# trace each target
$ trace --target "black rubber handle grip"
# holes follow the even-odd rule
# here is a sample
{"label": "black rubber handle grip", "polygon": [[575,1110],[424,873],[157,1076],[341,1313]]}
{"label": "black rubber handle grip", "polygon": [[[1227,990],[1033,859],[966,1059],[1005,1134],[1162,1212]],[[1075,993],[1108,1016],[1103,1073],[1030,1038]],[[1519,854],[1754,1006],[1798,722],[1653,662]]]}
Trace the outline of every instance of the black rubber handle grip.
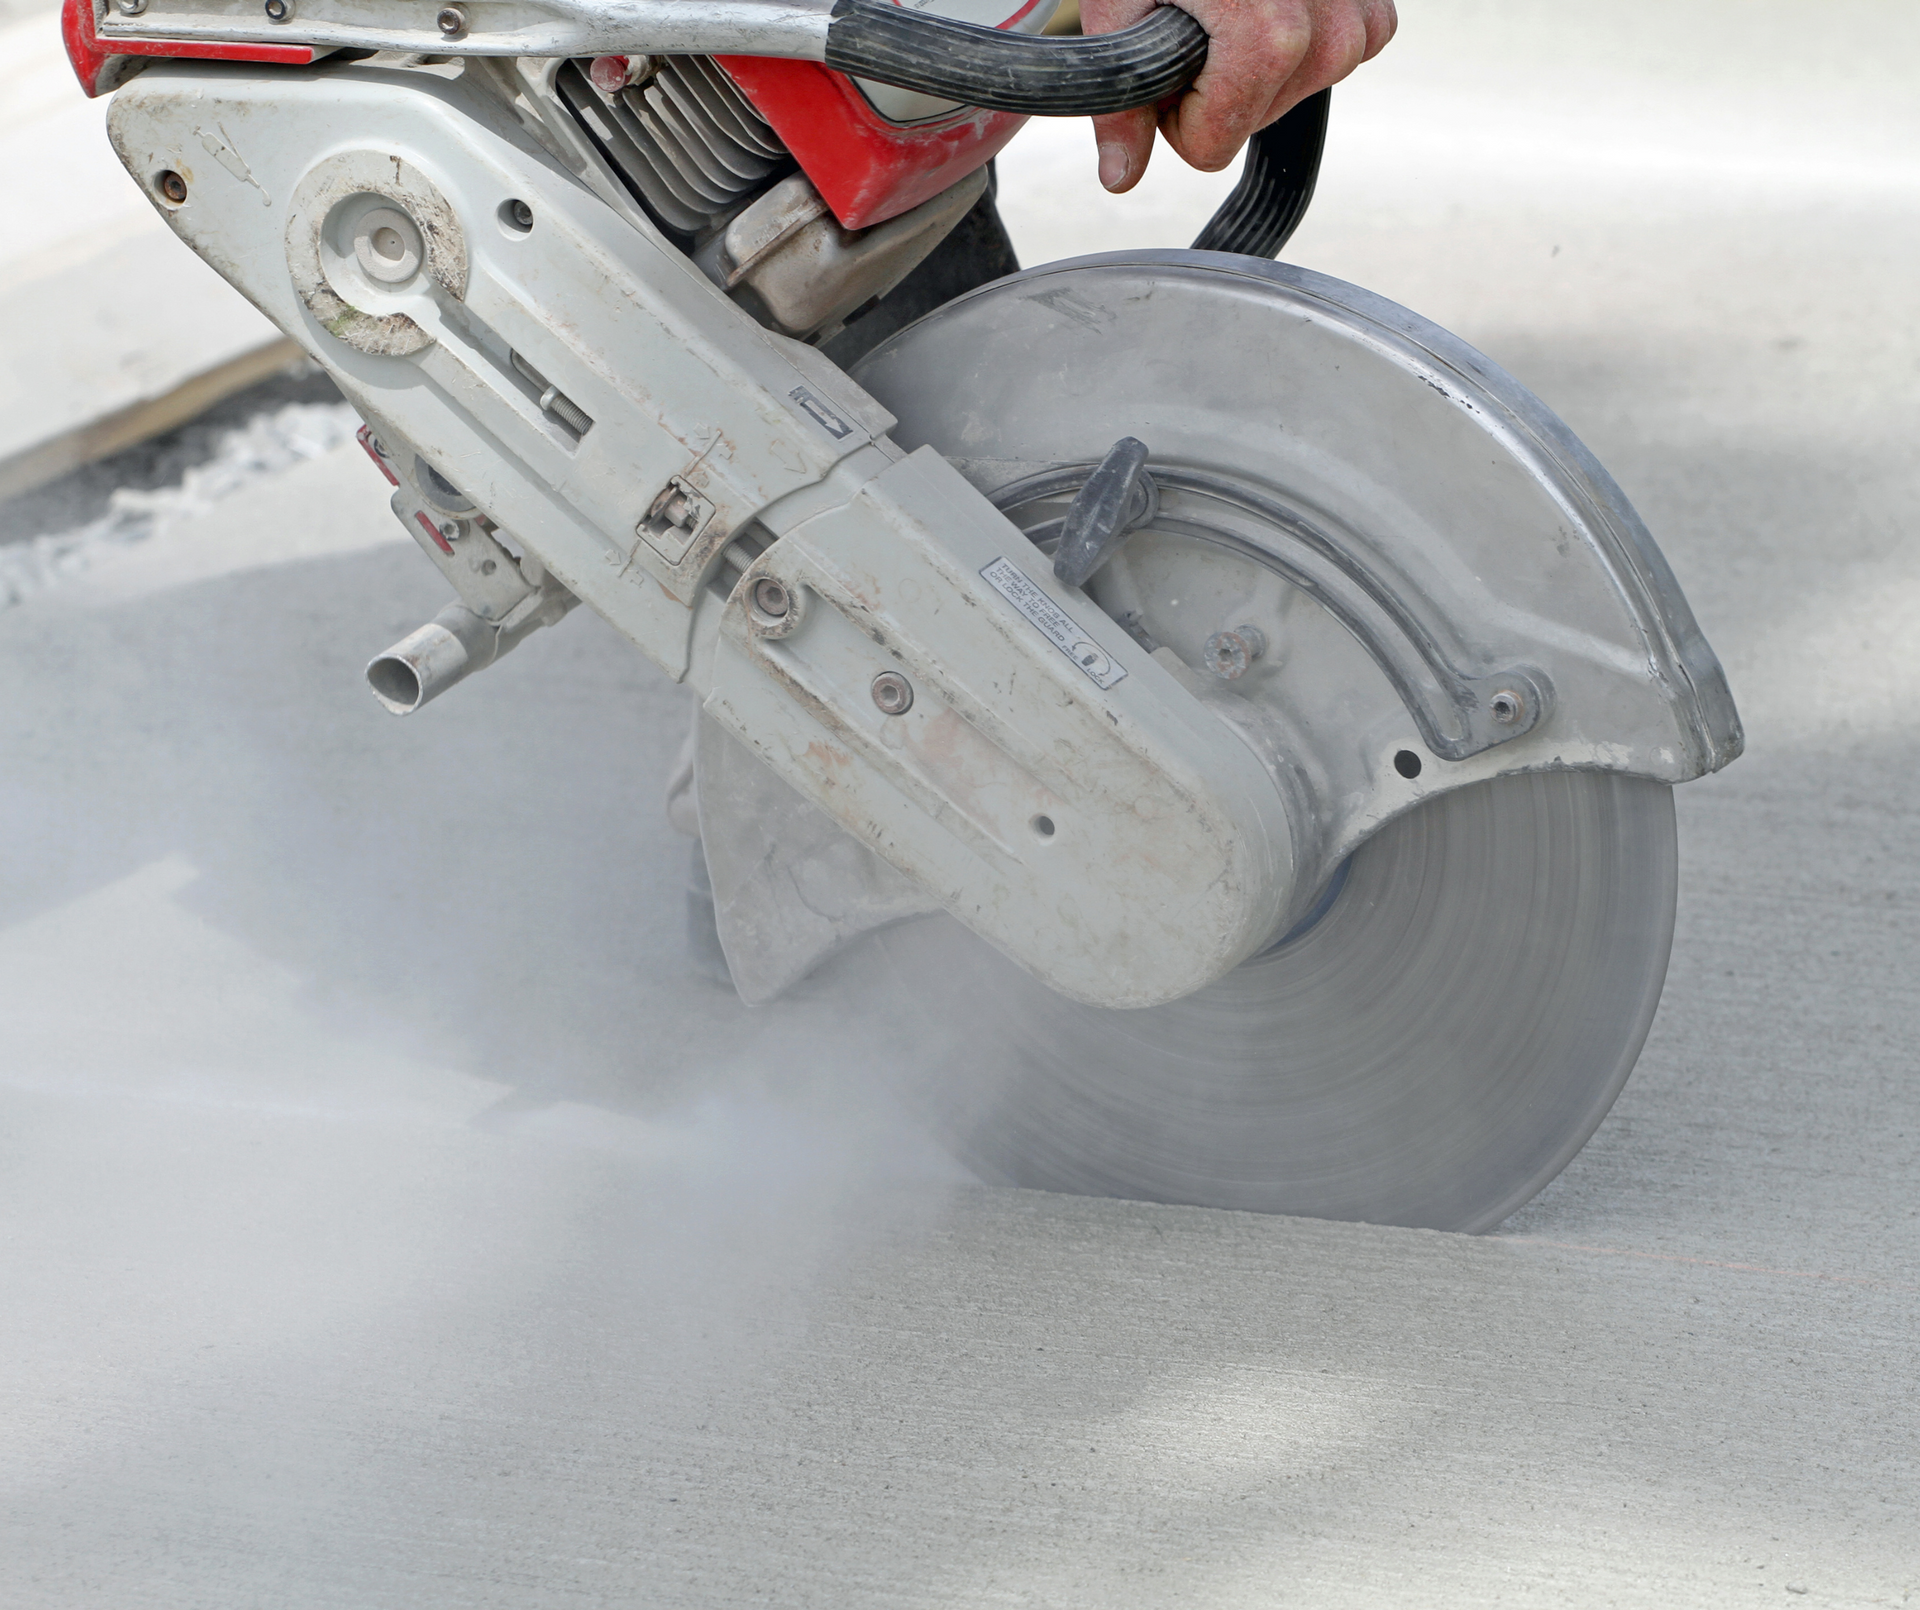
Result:
{"label": "black rubber handle grip", "polygon": [[825,62],[836,71],[986,109],[1046,116],[1093,115],[1151,105],[1188,86],[1205,62],[1209,38],[1197,19],[1174,6],[1162,5],[1134,27],[1094,36],[1034,36],[976,26],[878,0],[838,0],[831,11]]}
{"label": "black rubber handle grip", "polygon": [[1312,198],[1323,152],[1330,108],[1330,90],[1320,90],[1250,139],[1239,183],[1192,245],[1194,249],[1240,253],[1265,258],[1276,257],[1305,215]]}

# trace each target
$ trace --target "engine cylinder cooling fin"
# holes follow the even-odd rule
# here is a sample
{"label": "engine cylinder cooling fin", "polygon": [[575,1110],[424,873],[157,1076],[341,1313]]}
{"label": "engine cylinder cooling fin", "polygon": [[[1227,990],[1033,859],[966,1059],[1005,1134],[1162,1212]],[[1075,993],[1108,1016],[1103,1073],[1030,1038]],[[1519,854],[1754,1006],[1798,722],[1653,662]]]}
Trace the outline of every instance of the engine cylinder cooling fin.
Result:
{"label": "engine cylinder cooling fin", "polygon": [[720,69],[706,56],[661,57],[657,70],[641,82],[606,94],[593,83],[585,60],[569,61],[559,72],[555,84],[567,106],[638,201],[661,225],[686,236],[702,231],[791,160],[779,137]]}

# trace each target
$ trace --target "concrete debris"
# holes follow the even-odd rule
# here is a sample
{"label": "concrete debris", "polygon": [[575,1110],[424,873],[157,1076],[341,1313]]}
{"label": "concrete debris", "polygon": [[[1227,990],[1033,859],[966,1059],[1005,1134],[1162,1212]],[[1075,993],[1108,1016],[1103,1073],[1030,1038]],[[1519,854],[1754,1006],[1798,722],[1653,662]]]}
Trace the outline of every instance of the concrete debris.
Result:
{"label": "concrete debris", "polygon": [[261,415],[221,436],[212,456],[188,469],[178,483],[155,489],[118,488],[111,496],[107,513],[72,529],[44,533],[0,546],[0,609],[6,608],[90,569],[106,555],[146,541],[178,522],[194,519],[233,495],[296,464],[320,457],[349,440],[360,422],[348,404],[295,403]]}

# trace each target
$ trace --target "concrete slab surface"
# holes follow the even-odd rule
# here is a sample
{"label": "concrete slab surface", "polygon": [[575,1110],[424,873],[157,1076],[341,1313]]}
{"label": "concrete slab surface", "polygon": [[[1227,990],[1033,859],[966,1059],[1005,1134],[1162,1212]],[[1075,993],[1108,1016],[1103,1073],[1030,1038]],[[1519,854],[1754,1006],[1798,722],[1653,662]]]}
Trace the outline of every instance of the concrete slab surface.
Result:
{"label": "concrete slab surface", "polygon": [[[1661,541],[1731,674],[1751,735],[1744,760],[1678,794],[1684,877],[1674,967],[1654,1035],[1613,1115],[1558,1182],[1492,1236],[1476,1238],[987,1190],[960,1179],[914,1123],[912,1078],[845,1011],[864,981],[847,967],[760,1013],[699,977],[679,934],[686,845],[666,832],[658,797],[685,719],[685,697],[580,614],[409,722],[385,718],[358,685],[364,659],[440,607],[440,582],[385,513],[382,484],[347,447],[77,562],[0,622],[0,1603],[25,1607],[803,1606],[1900,1605],[1920,1599],[1920,809],[1920,315],[1920,152],[1909,80],[1920,14],[1900,5],[1673,4],[1543,8],[1423,0],[1388,56],[1339,95],[1326,179],[1292,257],[1387,293],[1468,336],[1550,400],[1615,472]],[[1081,128],[1039,129],[1027,177],[1007,159],[1008,208],[1028,258],[1112,242],[1114,203],[1061,210],[1093,185]],[[1213,196],[1169,167],[1162,199],[1142,199],[1142,243],[1176,244]]]}
{"label": "concrete slab surface", "polygon": [[5,309],[4,337],[0,339],[0,501],[180,423],[229,394],[287,366],[298,352],[230,286],[176,240],[113,155],[104,128],[105,105],[85,98],[63,53],[56,4],[34,3],[0,11],[0,171],[8,175],[9,223],[0,233],[0,303]]}

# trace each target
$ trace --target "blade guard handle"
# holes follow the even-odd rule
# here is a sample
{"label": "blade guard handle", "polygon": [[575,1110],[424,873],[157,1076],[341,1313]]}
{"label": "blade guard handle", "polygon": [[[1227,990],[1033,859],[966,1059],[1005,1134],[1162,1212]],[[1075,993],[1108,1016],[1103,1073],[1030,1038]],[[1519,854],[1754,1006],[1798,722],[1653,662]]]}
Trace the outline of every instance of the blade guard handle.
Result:
{"label": "blade guard handle", "polygon": [[1122,544],[1133,528],[1149,517],[1157,504],[1145,468],[1150,451],[1144,443],[1129,435],[1114,444],[1077,494],[1065,518],[1053,565],[1055,577],[1067,586],[1082,588]]}

